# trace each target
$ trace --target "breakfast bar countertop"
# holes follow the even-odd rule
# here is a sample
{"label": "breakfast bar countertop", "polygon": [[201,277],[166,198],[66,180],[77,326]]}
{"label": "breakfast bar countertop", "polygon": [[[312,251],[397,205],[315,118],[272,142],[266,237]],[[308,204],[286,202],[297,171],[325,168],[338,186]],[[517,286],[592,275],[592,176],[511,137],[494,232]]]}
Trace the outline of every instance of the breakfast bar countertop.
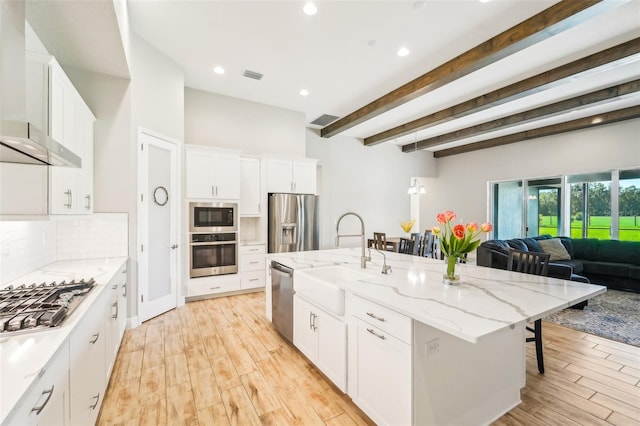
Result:
{"label": "breakfast bar countertop", "polygon": [[383,261],[382,254],[371,250],[372,261],[368,262],[365,269],[360,268],[361,248],[347,248],[288,253],[273,253],[267,255],[268,259],[281,263],[297,271],[338,265],[367,275],[362,278],[338,284],[346,290],[387,307],[423,323],[475,344],[483,336],[524,321],[530,322],[590,298],[606,291],[607,287],[465,264],[458,265],[461,283],[454,286],[444,285],[442,278],[445,266],[440,260],[385,251],[386,261],[392,268],[392,272],[386,275],[381,273]]}

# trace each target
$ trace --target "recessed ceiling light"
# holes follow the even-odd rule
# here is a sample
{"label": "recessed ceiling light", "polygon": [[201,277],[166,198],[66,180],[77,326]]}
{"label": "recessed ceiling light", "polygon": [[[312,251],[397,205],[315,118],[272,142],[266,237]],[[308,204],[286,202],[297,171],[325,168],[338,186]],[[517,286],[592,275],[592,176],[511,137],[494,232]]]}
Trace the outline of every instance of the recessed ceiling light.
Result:
{"label": "recessed ceiling light", "polygon": [[216,66],[213,70],[216,74],[224,74],[225,72],[224,68],[220,66]]}
{"label": "recessed ceiling light", "polygon": [[400,47],[402,48],[398,49],[397,54],[398,56],[403,57],[409,55],[410,52],[408,48],[404,47]]}
{"label": "recessed ceiling light", "polygon": [[491,0],[479,0],[479,2],[483,3],[487,3]]}
{"label": "recessed ceiling light", "polygon": [[305,3],[303,7],[303,12],[307,15],[311,16],[316,14],[317,12],[317,8],[315,4],[313,2],[309,1]]}
{"label": "recessed ceiling light", "polygon": [[305,89],[301,89],[303,90],[300,90],[299,94],[302,96],[306,96],[310,93]]}

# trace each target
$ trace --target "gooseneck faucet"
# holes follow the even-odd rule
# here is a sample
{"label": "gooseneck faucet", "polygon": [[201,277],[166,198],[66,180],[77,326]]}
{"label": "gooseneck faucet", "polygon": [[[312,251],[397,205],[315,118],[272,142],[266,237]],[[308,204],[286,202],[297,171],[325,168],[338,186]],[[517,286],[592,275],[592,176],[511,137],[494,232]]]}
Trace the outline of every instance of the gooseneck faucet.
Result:
{"label": "gooseneck faucet", "polygon": [[[365,227],[363,219],[357,214],[353,212],[347,212],[340,216],[336,224],[336,246],[339,247],[339,239],[342,237],[361,237],[361,268],[366,268],[366,262],[371,261],[371,257],[365,255]],[[361,226],[361,234],[349,234],[339,235],[339,229],[340,223],[343,218],[350,215],[355,216],[360,220]]]}

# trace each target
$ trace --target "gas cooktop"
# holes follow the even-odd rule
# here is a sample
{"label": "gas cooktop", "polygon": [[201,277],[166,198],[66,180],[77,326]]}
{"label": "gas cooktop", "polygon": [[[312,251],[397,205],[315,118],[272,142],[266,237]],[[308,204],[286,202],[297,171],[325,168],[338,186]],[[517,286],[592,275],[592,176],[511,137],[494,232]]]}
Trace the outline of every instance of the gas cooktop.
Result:
{"label": "gas cooktop", "polygon": [[68,318],[95,284],[95,280],[91,279],[87,281],[83,280],[67,282],[66,281],[28,285],[24,284],[16,287],[11,286],[0,289],[0,335],[13,334],[54,328],[61,325],[66,318]]}

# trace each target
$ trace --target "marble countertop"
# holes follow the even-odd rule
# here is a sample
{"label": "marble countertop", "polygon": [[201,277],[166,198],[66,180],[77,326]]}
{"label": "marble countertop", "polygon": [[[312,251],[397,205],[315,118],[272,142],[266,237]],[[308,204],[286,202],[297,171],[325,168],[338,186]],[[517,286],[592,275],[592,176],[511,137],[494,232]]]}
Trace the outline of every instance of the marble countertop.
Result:
{"label": "marble countertop", "polygon": [[18,405],[36,379],[65,342],[73,330],[81,321],[84,315],[105,290],[109,282],[127,259],[126,257],[55,262],[18,279],[1,284],[3,288],[9,285],[15,285],[67,280],[95,279],[96,285],[61,326],[48,330],[15,335],[0,335],[0,367],[1,371],[0,390],[0,424],[4,421],[14,407]]}
{"label": "marble countertop", "polygon": [[382,255],[375,251],[371,252],[372,260],[365,269],[360,268],[361,248],[349,248],[289,253],[267,254],[268,258],[299,271],[307,269],[338,265],[367,274],[366,278],[341,285],[346,290],[392,309],[423,323],[475,344],[484,336],[501,329],[522,322],[535,320],[606,291],[606,287],[470,265],[458,265],[456,269],[461,277],[461,283],[455,286],[443,285],[442,278],[445,268],[444,261],[390,252],[385,252],[386,261],[392,268],[392,272],[386,275],[382,274]]}

